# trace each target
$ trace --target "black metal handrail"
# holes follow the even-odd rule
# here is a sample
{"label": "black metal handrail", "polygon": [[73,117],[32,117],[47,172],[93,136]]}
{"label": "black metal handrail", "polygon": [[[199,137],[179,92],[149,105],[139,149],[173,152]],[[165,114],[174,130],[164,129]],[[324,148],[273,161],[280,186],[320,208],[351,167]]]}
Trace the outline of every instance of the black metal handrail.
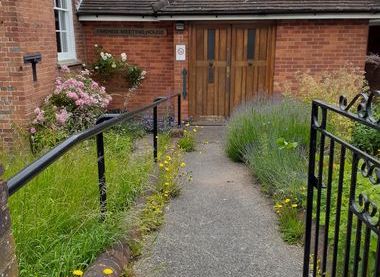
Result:
{"label": "black metal handrail", "polygon": [[178,126],[181,127],[181,94],[175,94],[167,97],[160,97],[154,100],[152,104],[137,110],[120,114],[106,114],[98,119],[96,126],[90,128],[73,135],[33,162],[20,171],[8,180],[7,183],[9,196],[11,196],[25,185],[31,180],[71,149],[79,143],[96,136],[97,144],[99,185],[101,212],[103,218],[106,211],[106,194],[105,171],[104,146],[103,132],[113,127],[118,124],[133,118],[142,113],[149,110],[153,110],[153,144],[154,148],[153,152],[154,160],[157,161],[157,154],[158,114],[157,109],[159,105],[176,97],[178,98],[177,114]]}

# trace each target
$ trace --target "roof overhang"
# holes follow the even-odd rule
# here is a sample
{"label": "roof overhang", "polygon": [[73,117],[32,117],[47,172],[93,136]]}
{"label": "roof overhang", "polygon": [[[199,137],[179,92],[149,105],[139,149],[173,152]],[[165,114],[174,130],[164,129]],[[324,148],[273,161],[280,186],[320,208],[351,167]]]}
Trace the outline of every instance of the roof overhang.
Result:
{"label": "roof overhang", "polygon": [[251,15],[178,15],[174,16],[168,15],[147,16],[141,15],[94,15],[78,14],[79,21],[104,21],[108,22],[113,21],[128,21],[132,22],[161,21],[201,21],[208,20],[206,21],[239,20],[291,20],[314,19],[357,19],[380,20],[380,13],[316,13],[314,14],[307,13],[303,14],[273,14]]}

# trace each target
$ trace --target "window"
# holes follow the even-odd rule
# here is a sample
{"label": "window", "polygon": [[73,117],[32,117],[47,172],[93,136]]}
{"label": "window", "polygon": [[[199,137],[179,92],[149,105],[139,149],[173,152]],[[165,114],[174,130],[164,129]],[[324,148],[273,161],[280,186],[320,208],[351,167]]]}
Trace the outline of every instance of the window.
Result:
{"label": "window", "polygon": [[208,32],[208,48],[207,53],[208,57],[207,58],[209,62],[208,78],[208,82],[211,84],[214,83],[214,70],[215,50],[215,29],[209,29]]}
{"label": "window", "polygon": [[248,37],[247,54],[247,59],[250,60],[254,60],[255,58],[255,47],[256,35],[256,31],[255,29],[252,29],[248,30]]}
{"label": "window", "polygon": [[54,0],[54,14],[55,18],[56,40],[57,44],[58,60],[60,61],[76,59],[74,34],[73,25],[72,4],[71,0]]}

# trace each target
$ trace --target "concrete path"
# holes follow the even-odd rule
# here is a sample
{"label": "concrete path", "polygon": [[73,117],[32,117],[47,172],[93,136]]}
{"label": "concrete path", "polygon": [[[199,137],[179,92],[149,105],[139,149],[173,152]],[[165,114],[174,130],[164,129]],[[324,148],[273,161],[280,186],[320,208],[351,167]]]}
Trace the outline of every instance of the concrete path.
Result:
{"label": "concrete path", "polygon": [[272,209],[272,202],[263,195],[248,170],[244,165],[231,162],[224,154],[223,145],[223,127],[206,127],[200,130],[197,152],[186,154],[188,170],[192,171],[193,182],[185,185],[180,196],[172,201],[167,210],[165,224],[150,247],[139,262],[135,266],[135,272],[137,276],[193,277],[252,276],[301,276],[302,258],[302,248],[285,244],[277,230],[276,217]]}

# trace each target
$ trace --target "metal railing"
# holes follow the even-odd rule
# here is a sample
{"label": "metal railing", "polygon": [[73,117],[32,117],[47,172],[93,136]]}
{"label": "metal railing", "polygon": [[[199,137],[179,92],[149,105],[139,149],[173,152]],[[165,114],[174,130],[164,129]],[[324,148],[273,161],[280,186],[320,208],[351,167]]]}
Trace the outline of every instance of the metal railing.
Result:
{"label": "metal railing", "polygon": [[[380,120],[376,112],[380,91],[371,91],[367,93],[360,93],[350,103],[345,97],[341,96],[339,108],[318,100],[312,102],[308,181],[303,276],[307,277],[312,276],[380,276],[380,211],[373,195],[366,195],[370,190],[363,187],[364,183],[372,189],[380,184],[380,162],[377,156],[360,149],[350,141],[340,137],[338,132],[328,125],[331,115],[341,115],[340,121],[348,119],[357,126],[365,126],[371,131],[380,132]],[[370,265],[371,242],[374,247],[374,263]],[[356,113],[350,111],[356,105]]]}
{"label": "metal railing", "polygon": [[9,196],[11,196],[24,186],[35,177],[76,145],[86,140],[96,136],[97,155],[100,201],[100,210],[102,219],[104,219],[107,208],[107,191],[105,175],[105,163],[104,140],[103,133],[107,130],[125,121],[132,119],[140,114],[149,110],[153,110],[153,157],[155,162],[157,161],[158,145],[158,106],[163,103],[175,98],[178,98],[177,115],[178,128],[181,126],[181,94],[177,94],[166,97],[160,97],[154,100],[152,104],[137,110],[120,114],[106,114],[99,118],[96,123],[96,126],[73,135],[20,171],[6,182],[7,184]]}

